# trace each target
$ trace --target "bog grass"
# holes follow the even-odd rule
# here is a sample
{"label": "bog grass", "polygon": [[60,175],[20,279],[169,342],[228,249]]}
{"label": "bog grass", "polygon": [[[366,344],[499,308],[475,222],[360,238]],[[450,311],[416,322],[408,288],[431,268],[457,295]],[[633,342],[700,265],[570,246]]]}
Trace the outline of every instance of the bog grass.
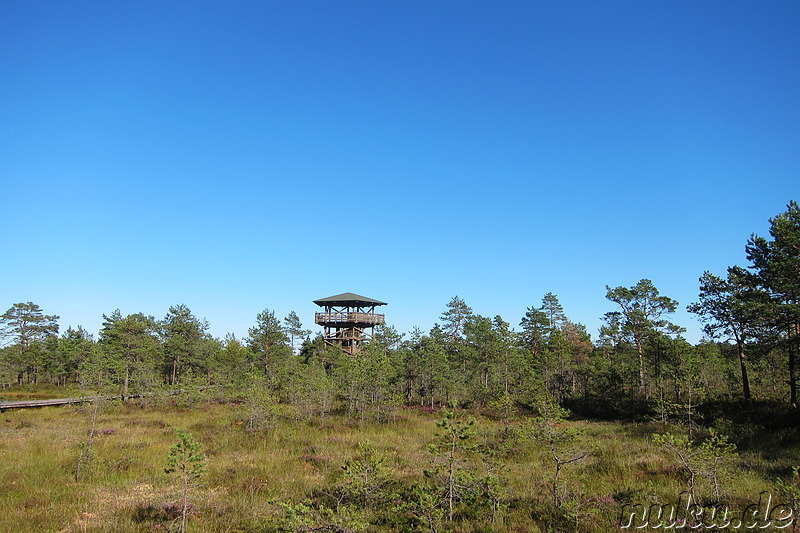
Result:
{"label": "bog grass", "polygon": [[0,388],[0,401],[40,400],[69,397],[77,397],[81,396],[80,390],[76,387],[71,386],[65,387],[61,387],[47,384],[37,385],[30,384],[28,385],[17,385]]}
{"label": "bog grass", "polygon": [[[192,508],[188,531],[216,532],[277,531],[284,513],[278,502],[299,502],[334,485],[345,461],[355,455],[359,442],[370,440],[385,457],[393,477],[403,484],[426,483],[423,470],[431,465],[427,446],[442,415],[411,408],[400,409],[386,422],[358,422],[340,414],[304,420],[286,406],[266,431],[246,431],[244,405],[230,403],[202,403],[192,408],[159,407],[113,404],[102,405],[96,421],[91,463],[84,466],[80,480],[75,480],[75,467],[90,430],[91,406],[9,410],[0,414],[0,532],[50,531],[57,532],[137,532],[174,530],[179,512],[180,487],[176,479],[164,473],[166,459],[178,428],[190,430],[206,455],[208,470],[191,493]],[[585,460],[568,467],[564,475],[569,512],[554,512],[550,501],[553,461],[544,450],[536,449],[523,439],[510,438],[506,443],[501,474],[505,507],[500,520],[477,517],[448,527],[462,532],[615,531],[623,503],[674,503],[687,483],[674,457],[654,444],[652,435],[665,429],[657,424],[580,421],[566,423],[584,430],[582,444],[592,454]],[[774,481],[800,462],[800,448],[795,430],[783,429],[751,437],[751,443],[743,448],[723,486],[728,505],[740,509],[757,500],[761,491],[775,491]],[[490,417],[477,415],[476,443],[494,446],[504,426]],[[397,526],[373,526],[370,531],[400,531]]]}

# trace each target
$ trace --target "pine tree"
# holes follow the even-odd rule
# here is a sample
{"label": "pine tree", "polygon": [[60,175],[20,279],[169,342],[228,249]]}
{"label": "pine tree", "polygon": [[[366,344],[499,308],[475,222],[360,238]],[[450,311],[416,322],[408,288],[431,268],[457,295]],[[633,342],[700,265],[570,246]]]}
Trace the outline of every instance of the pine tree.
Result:
{"label": "pine tree", "polygon": [[607,313],[604,317],[607,323],[606,327],[600,333],[606,335],[612,334],[610,328],[614,328],[619,336],[632,344],[637,351],[639,370],[639,388],[641,393],[646,393],[645,346],[649,337],[657,333],[677,334],[685,330],[668,321],[664,316],[674,312],[678,306],[678,302],[666,296],[662,296],[650,280],[644,278],[631,288],[621,286],[614,288],[606,286],[607,292],[606,299],[616,303],[621,307],[621,311]]}
{"label": "pine tree", "polygon": [[22,384],[26,373],[29,381],[34,383],[38,382],[45,342],[58,333],[57,315],[44,315],[40,307],[32,302],[17,303],[0,316],[0,333],[6,342],[11,341],[10,350],[6,350],[5,360],[17,369],[18,377],[18,383]]}
{"label": "pine tree", "polygon": [[775,347],[783,349],[788,356],[790,399],[792,405],[797,406],[797,360],[800,353],[800,206],[794,200],[788,204],[786,211],[769,220],[771,240],[754,235],[750,238],[746,247],[747,256],[759,286],[769,294],[769,302],[758,307],[764,316],[773,324],[780,333]]}
{"label": "pine tree", "polygon": [[285,333],[289,338],[289,344],[295,354],[297,347],[295,342],[305,340],[311,335],[311,331],[303,328],[300,320],[297,314],[292,310],[284,320],[284,329]]}

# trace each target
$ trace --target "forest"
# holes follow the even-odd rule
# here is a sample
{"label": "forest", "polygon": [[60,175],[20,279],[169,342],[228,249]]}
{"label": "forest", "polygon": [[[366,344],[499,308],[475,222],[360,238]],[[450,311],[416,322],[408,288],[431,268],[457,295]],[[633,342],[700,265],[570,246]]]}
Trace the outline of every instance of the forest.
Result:
{"label": "forest", "polygon": [[[114,311],[105,316],[97,337],[80,327],[59,330],[58,318],[32,302],[14,303],[0,318],[4,343],[0,353],[0,398],[81,396],[97,398],[74,411],[84,426],[68,441],[59,469],[69,468],[72,483],[102,483],[102,436],[98,419],[136,421],[162,429],[155,441],[178,440],[169,451],[167,471],[183,480],[184,491],[174,510],[157,497],[131,507],[123,522],[73,524],[73,530],[151,530],[155,523],[182,530],[289,531],[600,531],[624,529],[625,505],[656,503],[661,508],[684,492],[698,510],[689,521],[702,529],[721,504],[757,502],[763,490],[780,498],[793,527],[800,503],[800,440],[796,417],[800,324],[800,207],[793,201],[770,221],[769,236],[754,235],[745,243],[744,266],[732,265],[725,273],[702,272],[696,300],[687,307],[704,324],[704,339],[694,346],[682,337],[683,328],[670,320],[679,304],[644,278],[632,286],[607,287],[608,310],[597,340],[562,307],[557,295],[549,291],[519,319],[475,315],[467,302],[456,296],[444,304],[438,322],[430,331],[399,332],[391,326],[378,326],[372,339],[355,358],[312,336],[293,311],[283,319],[267,308],[257,315],[245,339],[211,337],[208,325],[183,304],[170,307],[163,318]],[[323,471],[312,481],[298,482],[298,493],[261,498],[261,520],[234,509],[210,510],[209,493],[221,471],[223,451],[210,452],[214,435],[235,427],[245,440],[256,435],[286,449],[298,424],[307,428],[298,468]],[[0,429],[5,436],[46,424],[32,414],[15,413]],[[232,416],[231,426],[205,427],[195,418],[204,412],[216,420]],[[627,490],[592,485],[610,477],[629,479]],[[318,458],[319,439],[341,447],[340,454]],[[404,426],[421,441],[405,450],[391,448],[404,439]],[[522,489],[525,463],[536,465],[535,485]],[[427,467],[404,473],[393,453]],[[761,527],[778,527],[777,517],[754,514]],[[615,438],[625,442],[631,453],[611,452]],[[4,456],[21,452],[7,443],[0,446]],[[229,451],[256,444],[243,442],[225,444]],[[362,435],[345,446],[341,434]],[[194,417],[194,429],[178,417]],[[650,516],[650,527],[666,524]]]}

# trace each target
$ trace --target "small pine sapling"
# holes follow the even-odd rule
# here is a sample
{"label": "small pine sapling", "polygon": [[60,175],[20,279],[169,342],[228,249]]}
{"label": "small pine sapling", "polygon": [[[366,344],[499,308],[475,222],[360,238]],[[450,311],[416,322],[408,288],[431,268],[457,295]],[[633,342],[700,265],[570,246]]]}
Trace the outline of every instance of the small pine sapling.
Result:
{"label": "small pine sapling", "polygon": [[279,413],[278,399],[271,391],[266,381],[262,378],[252,377],[251,382],[246,390],[246,422],[245,429],[250,432],[263,431],[270,431],[274,429]]}
{"label": "small pine sapling", "polygon": [[504,426],[502,438],[504,442],[512,435],[512,423],[518,418],[519,410],[514,399],[510,393],[504,392],[500,397],[490,403],[489,407],[495,411],[500,416]]}
{"label": "small pine sapling", "polygon": [[182,484],[182,511],[179,532],[184,533],[186,529],[186,524],[189,507],[189,489],[202,475],[206,470],[206,458],[201,452],[201,446],[194,438],[190,432],[183,430],[176,430],[178,441],[171,448],[167,458],[167,466],[164,473],[176,473]]}
{"label": "small pine sapling", "polygon": [[737,456],[735,444],[728,441],[727,437],[711,430],[709,436],[700,443],[696,443],[687,435],[670,433],[653,435],[656,444],[673,453],[677,458],[686,475],[688,492],[693,501],[697,501],[696,491],[699,480],[707,480],[711,485],[715,500],[720,501],[722,490],[722,478],[728,474],[733,461]]}
{"label": "small pine sapling", "polygon": [[591,453],[582,449],[581,431],[565,424],[569,412],[551,401],[543,401],[539,406],[539,415],[529,421],[523,431],[524,435],[536,446],[545,449],[552,458],[554,465],[554,470],[551,482],[553,503],[557,508],[561,508],[564,503],[564,493],[561,487],[563,472],[566,466],[585,460]]}
{"label": "small pine sapling", "polygon": [[368,441],[358,442],[358,454],[354,457],[346,460],[342,468],[341,491],[349,501],[366,506],[381,505],[389,501],[392,495],[390,489],[393,481],[389,470],[386,465],[386,456],[377,450],[374,444]]}
{"label": "small pine sapling", "polygon": [[467,456],[476,446],[470,441],[474,434],[475,419],[464,420],[463,416],[456,414],[452,411],[446,411],[443,419],[436,423],[437,430],[434,442],[429,444],[429,451],[434,457],[434,469],[424,472],[425,476],[435,481],[441,490],[442,502],[446,505],[448,520],[452,521],[454,516],[456,503],[461,500],[463,491],[466,487],[464,478],[469,476],[465,466]]}
{"label": "small pine sapling", "polygon": [[80,483],[85,466],[89,467],[94,457],[94,438],[96,431],[97,416],[100,408],[101,398],[98,394],[94,399],[91,413],[90,426],[87,436],[87,441],[80,444],[80,451],[75,470],[75,481]]}
{"label": "small pine sapling", "polygon": [[[75,481],[80,482],[85,469],[90,466],[94,457],[94,437],[96,432],[97,422],[97,417],[104,399],[101,394],[103,388],[106,383],[102,370],[98,369],[99,365],[92,366],[87,363],[82,369],[81,377],[88,380],[90,378],[97,383],[96,391],[93,399],[90,420],[90,426],[87,436],[87,441],[79,445],[80,451],[75,470]],[[94,363],[97,361],[90,361]]]}

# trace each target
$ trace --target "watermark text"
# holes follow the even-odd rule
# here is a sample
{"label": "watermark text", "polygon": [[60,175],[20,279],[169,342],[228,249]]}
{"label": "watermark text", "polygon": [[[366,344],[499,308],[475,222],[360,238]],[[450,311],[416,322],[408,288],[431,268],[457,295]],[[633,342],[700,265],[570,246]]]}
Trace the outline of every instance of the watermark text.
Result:
{"label": "watermark text", "polygon": [[760,494],[757,503],[752,503],[739,512],[731,510],[727,505],[721,504],[709,507],[702,506],[694,501],[689,492],[682,492],[679,496],[677,503],[644,505],[640,504],[625,504],[622,508],[620,516],[619,527],[623,529],[686,529],[690,530],[711,529],[740,529],[747,530],[772,528],[777,529],[786,529],[795,522],[795,511],[791,505],[774,502],[771,494],[766,491]]}

